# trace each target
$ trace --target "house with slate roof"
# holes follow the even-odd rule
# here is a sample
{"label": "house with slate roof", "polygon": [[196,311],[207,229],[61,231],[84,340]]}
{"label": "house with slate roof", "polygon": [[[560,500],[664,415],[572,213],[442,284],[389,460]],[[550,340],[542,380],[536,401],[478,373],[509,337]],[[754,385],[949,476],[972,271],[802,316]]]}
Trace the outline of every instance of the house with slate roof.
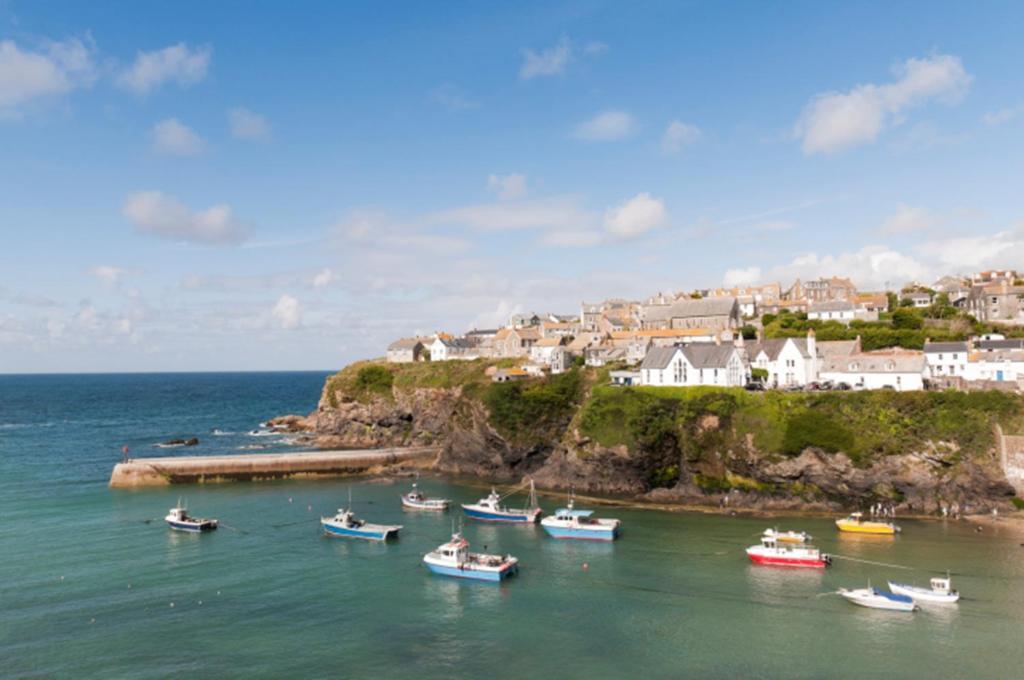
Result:
{"label": "house with slate roof", "polygon": [[392,343],[387,347],[386,356],[386,360],[390,363],[409,363],[419,361],[423,358],[423,352],[425,348],[421,340],[417,338],[403,338]]}
{"label": "house with slate roof", "polygon": [[748,343],[744,348],[751,367],[765,370],[768,374],[765,385],[773,387],[803,386],[818,380],[818,368],[820,359],[818,353],[815,332],[812,328],[805,338],[781,338],[769,339],[754,343]]}
{"label": "house with slate roof", "polygon": [[926,339],[923,350],[926,363],[928,377],[932,379],[953,378],[965,378],[969,355],[969,346],[966,341],[952,342],[933,342]]}
{"label": "house with slate roof", "polygon": [[696,299],[682,298],[668,304],[657,304],[641,306],[641,329],[691,329],[698,328],[707,329],[714,332],[739,328],[742,324],[742,315],[736,298],[730,297]]}
{"label": "house with slate roof", "polygon": [[659,386],[690,386],[709,385],[725,387],[735,387],[745,385],[749,373],[743,352],[732,344],[699,343],[678,347],[652,347],[640,367],[640,381],[642,385]]}
{"label": "house with slate roof", "polygon": [[924,379],[926,375],[926,364],[923,352],[898,348],[864,352],[824,359],[819,372],[819,377],[823,380],[830,380],[836,383],[845,383],[857,389],[894,389],[898,391],[920,390],[924,388]]}

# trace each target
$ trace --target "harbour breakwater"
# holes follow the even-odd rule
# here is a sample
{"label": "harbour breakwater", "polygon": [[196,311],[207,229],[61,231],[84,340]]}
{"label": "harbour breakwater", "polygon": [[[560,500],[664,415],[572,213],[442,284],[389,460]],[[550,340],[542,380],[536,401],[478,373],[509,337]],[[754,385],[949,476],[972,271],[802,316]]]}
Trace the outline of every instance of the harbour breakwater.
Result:
{"label": "harbour breakwater", "polygon": [[880,504],[918,515],[1012,509],[1016,492],[1003,467],[1002,434],[1024,433],[1024,399],[1018,395],[995,392],[913,392],[749,393],[739,389],[610,387],[607,369],[577,367],[561,375],[510,382],[492,382],[491,375],[503,362],[482,360],[397,364],[359,362],[326,379],[316,412],[275,420],[278,427],[305,434],[319,448],[438,447],[433,470],[508,482],[531,476],[540,488],[622,496],[639,501],[760,510],[832,511]]}
{"label": "harbour breakwater", "polygon": [[385,470],[396,465],[425,467],[432,465],[440,451],[435,447],[415,447],[322,451],[307,453],[230,455],[214,456],[189,456],[133,459],[116,465],[109,481],[110,488],[128,488],[158,486],[180,483],[202,483],[232,481],[252,481],[291,478],[304,478],[358,474]]}

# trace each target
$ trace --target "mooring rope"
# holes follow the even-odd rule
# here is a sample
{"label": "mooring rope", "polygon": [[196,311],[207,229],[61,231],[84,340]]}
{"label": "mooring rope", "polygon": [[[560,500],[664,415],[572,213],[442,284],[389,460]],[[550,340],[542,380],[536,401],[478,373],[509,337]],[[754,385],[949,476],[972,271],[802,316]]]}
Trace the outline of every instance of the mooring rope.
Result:
{"label": "mooring rope", "polygon": [[906,566],[862,559],[831,553],[829,553],[831,557],[838,559],[843,559],[855,562],[898,569],[909,570],[914,570],[914,568]]}

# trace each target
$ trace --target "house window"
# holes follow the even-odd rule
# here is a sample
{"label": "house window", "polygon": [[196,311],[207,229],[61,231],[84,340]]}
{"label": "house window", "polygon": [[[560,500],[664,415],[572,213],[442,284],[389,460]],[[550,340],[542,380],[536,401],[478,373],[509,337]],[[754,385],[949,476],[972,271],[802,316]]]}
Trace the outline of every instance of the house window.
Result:
{"label": "house window", "polygon": [[[943,360],[943,354],[939,353],[941,354],[938,354],[938,359],[939,361]],[[955,359],[955,356],[954,357]]]}
{"label": "house window", "polygon": [[[952,356],[952,360],[956,361],[957,359],[957,355],[955,352]],[[941,360],[941,356],[940,354],[940,358]]]}

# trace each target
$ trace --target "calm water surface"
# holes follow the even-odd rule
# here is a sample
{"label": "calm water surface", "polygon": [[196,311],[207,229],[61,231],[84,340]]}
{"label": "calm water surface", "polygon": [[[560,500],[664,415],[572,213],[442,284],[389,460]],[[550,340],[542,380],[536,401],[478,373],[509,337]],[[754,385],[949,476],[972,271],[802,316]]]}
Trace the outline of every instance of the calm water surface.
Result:
{"label": "calm water surface", "polygon": [[[404,514],[397,503],[406,482],[299,481],[110,491],[105,485],[122,443],[130,444],[134,456],[203,453],[292,450],[285,441],[245,434],[269,416],[313,409],[326,373],[100,376],[0,376],[0,671],[3,677],[400,677],[736,677],[1021,677],[1024,660],[1024,549],[1019,538],[995,530],[979,535],[960,524],[906,521],[898,538],[839,537],[828,519],[785,520],[780,524],[813,532],[822,548],[845,558],[823,574],[749,566],[742,551],[767,524],[763,520],[606,508],[625,522],[624,535],[615,545],[561,542],[547,538],[539,527],[464,526],[474,548],[519,555],[522,573],[499,587],[432,577],[419,562],[422,554],[447,539],[457,515]],[[909,615],[860,609],[831,594],[838,586],[883,585],[886,578],[921,582],[948,569],[965,597],[959,606]],[[384,545],[323,538],[316,519],[344,503],[351,486],[356,512],[373,521],[405,524],[400,540]],[[223,529],[202,537],[169,532],[160,520],[182,494],[196,513],[220,518]],[[477,499],[482,491],[441,478],[422,479],[425,490],[463,502]],[[201,445],[184,451],[150,448],[156,441],[198,435]],[[541,503],[550,511],[561,499],[547,497]]]}

